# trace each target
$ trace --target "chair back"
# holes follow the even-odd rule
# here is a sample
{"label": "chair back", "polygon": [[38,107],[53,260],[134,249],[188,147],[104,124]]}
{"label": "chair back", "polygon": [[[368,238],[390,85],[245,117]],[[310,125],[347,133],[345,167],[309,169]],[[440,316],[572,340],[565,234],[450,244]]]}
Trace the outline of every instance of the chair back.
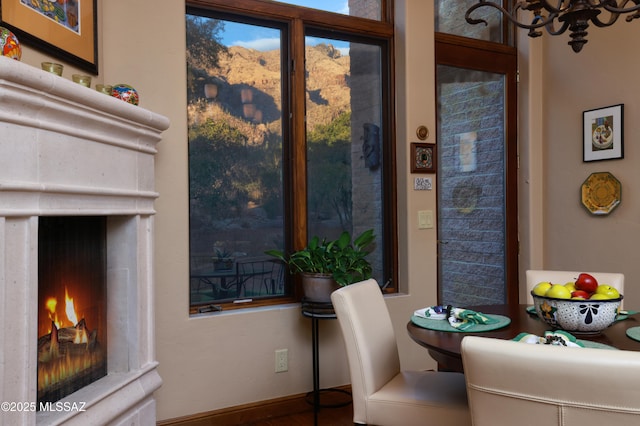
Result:
{"label": "chair back", "polygon": [[376,280],[371,279],[343,287],[331,293],[331,299],[344,339],[350,374],[353,398],[354,418],[366,418],[366,398],[374,393],[400,372],[400,363],[395,334],[389,313],[380,288]]}
{"label": "chair back", "polygon": [[284,263],[277,259],[270,257],[258,257],[256,258],[250,258],[237,261],[237,276],[236,281],[239,286],[239,297],[264,297],[270,295],[275,295],[284,294]]}
{"label": "chair back", "polygon": [[[571,271],[543,270],[526,270],[527,304],[533,304],[533,298],[530,293],[534,286],[540,282],[548,281],[557,284],[564,284],[570,281],[574,281],[581,272]],[[624,274],[618,273],[590,272],[585,272],[595,277],[599,284],[607,284],[617,289],[622,295],[624,292]]]}
{"label": "chair back", "polygon": [[473,426],[537,426],[541,425],[584,426],[621,425],[640,424],[640,353],[631,351],[537,345],[468,335],[462,342],[462,356]]}

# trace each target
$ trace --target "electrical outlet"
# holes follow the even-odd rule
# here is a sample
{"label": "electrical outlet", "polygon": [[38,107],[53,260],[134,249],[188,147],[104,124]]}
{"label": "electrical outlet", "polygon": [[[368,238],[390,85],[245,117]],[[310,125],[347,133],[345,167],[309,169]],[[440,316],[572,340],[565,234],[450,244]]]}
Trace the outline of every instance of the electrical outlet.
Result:
{"label": "electrical outlet", "polygon": [[279,349],[275,351],[275,371],[276,373],[280,372],[284,372],[288,371],[288,349]]}

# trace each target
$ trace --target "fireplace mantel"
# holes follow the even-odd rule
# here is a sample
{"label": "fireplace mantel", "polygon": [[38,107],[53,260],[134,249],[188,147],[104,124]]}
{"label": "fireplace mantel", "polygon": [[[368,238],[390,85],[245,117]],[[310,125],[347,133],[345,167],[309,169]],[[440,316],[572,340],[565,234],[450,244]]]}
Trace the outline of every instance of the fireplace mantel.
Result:
{"label": "fireplace mantel", "polygon": [[86,411],[60,410],[1,412],[1,418],[8,424],[41,425],[70,424],[107,424],[156,425],[154,392],[161,384],[155,359],[153,265],[153,228],[154,202],[158,195],[154,187],[154,158],[161,135],[170,125],[167,118],[84,87],[63,78],[17,61],[0,56],[0,263],[0,391],[0,402],[16,403],[16,408],[36,401],[38,268],[37,249],[39,216],[64,216],[99,215],[107,217],[107,275],[108,349],[107,376],[62,399],[66,406],[81,406]]}

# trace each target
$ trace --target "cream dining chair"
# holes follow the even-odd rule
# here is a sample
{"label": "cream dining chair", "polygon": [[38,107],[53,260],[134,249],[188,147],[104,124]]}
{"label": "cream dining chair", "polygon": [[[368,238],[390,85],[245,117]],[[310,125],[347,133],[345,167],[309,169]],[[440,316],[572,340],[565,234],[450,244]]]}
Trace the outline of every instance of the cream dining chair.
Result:
{"label": "cream dining chair", "polygon": [[394,331],[389,313],[378,283],[371,279],[340,288],[332,293],[331,298],[344,339],[350,374],[353,399],[354,424],[419,426],[431,425],[446,426],[471,425],[467,403],[464,376],[459,373],[424,371],[401,371],[398,350]]}
{"label": "cream dining chair", "polygon": [[520,343],[513,341],[471,336],[465,336],[462,341],[461,351],[465,374],[471,414],[474,426],[579,426],[640,425],[640,352],[587,348],[578,348]]}
{"label": "cream dining chair", "polygon": [[[531,295],[531,291],[536,284],[546,281],[556,284],[564,284],[570,281],[574,281],[581,272],[571,271],[543,270],[526,270],[527,304],[534,304],[533,299]],[[624,292],[624,274],[619,273],[585,272],[595,277],[599,284],[607,284],[617,289],[622,295]]]}

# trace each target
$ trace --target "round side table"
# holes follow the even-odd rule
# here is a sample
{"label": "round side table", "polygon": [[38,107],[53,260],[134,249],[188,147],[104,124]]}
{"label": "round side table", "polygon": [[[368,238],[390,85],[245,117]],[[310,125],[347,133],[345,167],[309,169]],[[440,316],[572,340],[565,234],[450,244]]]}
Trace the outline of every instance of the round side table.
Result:
{"label": "round side table", "polygon": [[[312,346],[313,368],[313,391],[306,395],[307,397],[312,396],[312,402],[314,410],[314,425],[317,425],[317,416],[319,408],[333,408],[342,407],[351,404],[351,393],[343,389],[331,388],[320,389],[319,382],[319,320],[336,319],[336,315],[331,302],[316,302],[303,299],[301,309],[303,317],[304,316],[312,319]],[[350,397],[347,401],[328,404],[322,404],[320,400],[320,394],[323,392],[333,392],[344,393]]]}

